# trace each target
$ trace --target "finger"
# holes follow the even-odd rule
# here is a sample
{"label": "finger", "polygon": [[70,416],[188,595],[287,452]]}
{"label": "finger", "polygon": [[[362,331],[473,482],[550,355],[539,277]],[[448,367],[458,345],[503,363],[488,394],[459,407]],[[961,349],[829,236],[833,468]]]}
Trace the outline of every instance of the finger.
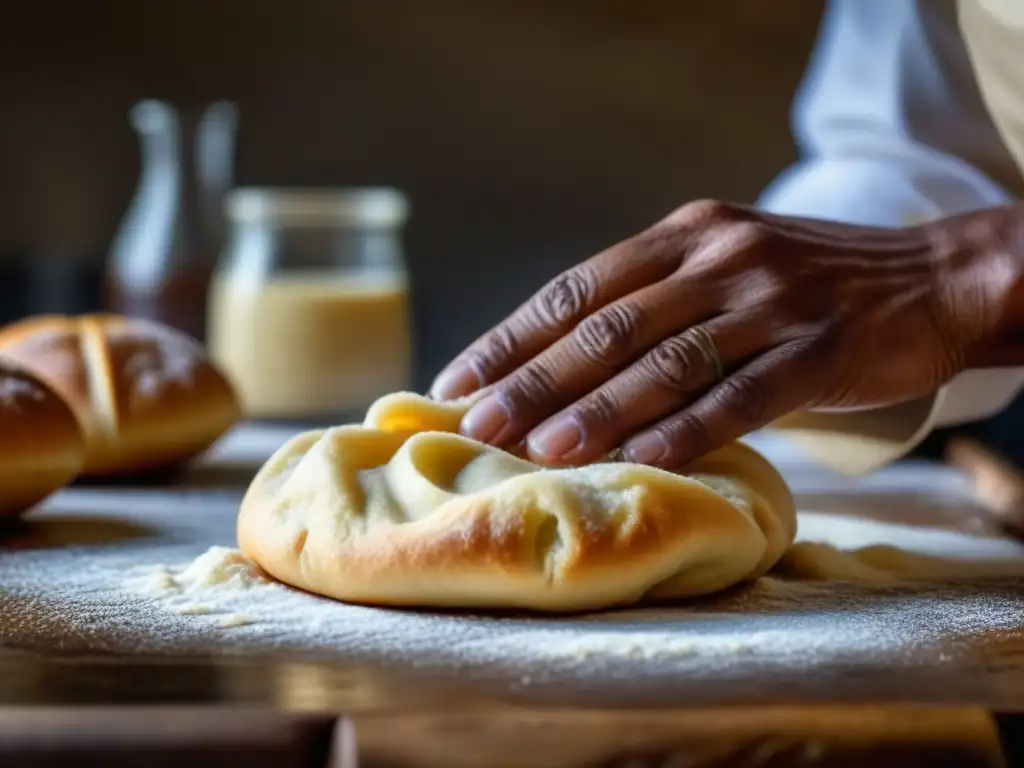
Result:
{"label": "finger", "polygon": [[462,424],[463,434],[482,441],[502,444],[520,441],[533,428],[560,409],[599,387],[664,338],[713,314],[716,306],[709,291],[671,277],[610,304],[584,320],[568,335],[497,383],[468,413]]}
{"label": "finger", "polygon": [[717,316],[699,325],[715,349],[709,349],[696,330],[691,328],[665,339],[627,369],[545,422],[527,437],[532,459],[547,464],[580,464],[600,458],[641,428],[689,404],[721,378],[723,372],[738,367],[753,356],[771,347],[774,341],[772,327],[761,318],[762,310],[753,309]]}
{"label": "finger", "polygon": [[817,400],[823,387],[828,366],[804,342],[791,342],[771,350],[730,375],[689,406],[629,440],[623,447],[623,455],[629,461],[671,469],[679,468],[698,458]]}
{"label": "finger", "polygon": [[586,317],[610,303],[665,278],[678,268],[683,256],[682,241],[664,227],[656,227],[607,250],[554,278],[503,322],[476,340],[439,374],[429,392],[437,399],[450,399],[467,395],[488,384],[496,382],[564,336]]}

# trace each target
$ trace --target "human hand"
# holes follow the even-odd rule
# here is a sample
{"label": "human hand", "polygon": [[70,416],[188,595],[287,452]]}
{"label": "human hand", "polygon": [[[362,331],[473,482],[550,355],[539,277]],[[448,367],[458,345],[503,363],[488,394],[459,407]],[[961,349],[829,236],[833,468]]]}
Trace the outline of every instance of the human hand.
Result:
{"label": "human hand", "polygon": [[475,341],[440,374],[430,393],[442,400],[487,390],[462,421],[463,434],[503,447],[525,440],[532,459],[545,464],[575,464],[595,460],[620,446],[627,461],[676,468],[795,410],[872,408],[928,394],[970,365],[992,363],[983,359],[1000,325],[1000,307],[1023,259],[1006,254],[1004,218],[988,212],[907,229],[881,229],[783,217],[712,201],[689,203],[652,227],[556,277],[504,321]]}

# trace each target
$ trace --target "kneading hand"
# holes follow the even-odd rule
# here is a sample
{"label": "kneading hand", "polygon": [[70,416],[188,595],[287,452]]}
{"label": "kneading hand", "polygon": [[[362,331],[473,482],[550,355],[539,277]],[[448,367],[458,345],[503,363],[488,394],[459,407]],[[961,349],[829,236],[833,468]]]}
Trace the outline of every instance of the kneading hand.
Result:
{"label": "kneading hand", "polygon": [[652,227],[557,276],[504,321],[471,344],[439,376],[430,394],[442,400],[487,390],[461,423],[464,435],[503,447],[526,439],[531,458],[546,464],[575,464],[595,460],[620,446],[629,461],[675,469],[794,410],[881,406],[930,393],[968,366],[1000,364],[998,338],[1007,333],[1008,306],[1014,303],[1022,259],[1017,209],[999,209],[906,229],[879,229],[775,216],[717,202],[700,201],[683,207]]}

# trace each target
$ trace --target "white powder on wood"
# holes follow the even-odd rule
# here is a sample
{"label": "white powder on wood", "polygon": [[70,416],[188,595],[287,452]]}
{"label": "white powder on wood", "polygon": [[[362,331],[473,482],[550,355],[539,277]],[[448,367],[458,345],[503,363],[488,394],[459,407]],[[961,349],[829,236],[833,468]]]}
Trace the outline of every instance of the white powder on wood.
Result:
{"label": "white powder on wood", "polygon": [[253,623],[257,620],[247,614],[232,612],[228,607],[237,600],[239,593],[270,582],[259,567],[244,557],[240,550],[215,545],[189,564],[173,566],[164,563],[138,568],[125,582],[126,589],[155,599],[169,611],[188,616],[221,615],[216,625],[225,628],[235,628]]}
{"label": "white powder on wood", "polygon": [[170,606],[172,611],[181,615],[191,616],[206,615],[215,611],[210,605],[199,603],[182,603]]}
{"label": "white powder on wood", "polygon": [[[960,696],[994,676],[1008,692],[1023,684],[1000,660],[1024,648],[1024,579],[867,584],[791,581],[773,577],[683,606],[619,611],[561,618],[399,610],[348,605],[301,592],[268,580],[232,548],[239,493],[122,491],[115,501],[97,489],[77,488],[58,494],[25,532],[0,547],[0,645],[71,653],[240,654],[284,653],[385,665],[435,669],[517,688],[528,685],[535,695],[556,697],[570,685],[649,702],[654,688],[676,697],[694,680],[714,680],[722,691],[740,696],[747,686],[793,685],[821,673],[842,676],[848,693],[896,669],[915,678],[915,694],[941,701],[950,695],[950,679],[958,679]],[[915,551],[955,558],[1022,559],[1018,544],[937,530],[927,531],[807,513],[800,519],[807,538],[828,543],[836,535],[853,546],[910,541]],[[135,527],[117,540],[103,541],[85,534],[108,516]],[[33,540],[62,538],[63,546],[33,546]],[[942,486],[918,479],[915,488]]]}

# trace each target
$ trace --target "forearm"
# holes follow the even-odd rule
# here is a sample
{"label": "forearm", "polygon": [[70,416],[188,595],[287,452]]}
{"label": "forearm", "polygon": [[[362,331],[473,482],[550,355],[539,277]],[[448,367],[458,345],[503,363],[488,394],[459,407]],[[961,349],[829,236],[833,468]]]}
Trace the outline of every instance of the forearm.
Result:
{"label": "forearm", "polygon": [[1015,203],[985,210],[948,217],[923,225],[934,253],[939,304],[944,308],[943,315],[950,324],[946,332],[959,341],[958,350],[964,356],[962,367],[966,369],[1009,368],[1024,365],[1024,203]]}
{"label": "forearm", "polygon": [[934,290],[938,307],[956,297],[951,312],[935,311],[946,325],[945,334],[963,336],[957,359],[943,368],[962,371],[930,395],[890,407],[844,412],[801,411],[778,423],[824,463],[844,472],[865,472],[902,457],[936,428],[957,426],[986,419],[1007,408],[1024,386],[1024,298],[1022,288],[1021,212],[1017,169],[1001,142],[970,77],[941,78],[935,72],[968,72],[969,63],[954,18],[938,5],[830,0],[824,28],[795,109],[795,130],[803,159],[765,191],[759,206],[775,213],[886,227],[924,226],[930,236],[941,279],[921,290]]}

